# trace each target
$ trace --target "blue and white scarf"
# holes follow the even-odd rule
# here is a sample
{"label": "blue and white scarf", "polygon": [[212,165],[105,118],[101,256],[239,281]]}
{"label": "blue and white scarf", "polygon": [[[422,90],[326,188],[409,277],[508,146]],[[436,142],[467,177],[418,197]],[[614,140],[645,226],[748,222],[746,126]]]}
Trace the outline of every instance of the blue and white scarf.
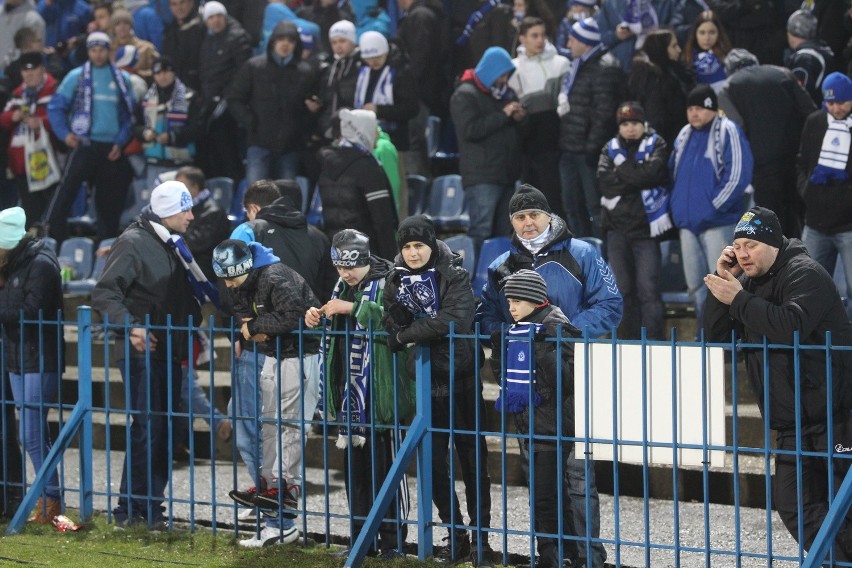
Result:
{"label": "blue and white scarf", "polygon": [[[368,402],[371,394],[371,379],[370,340],[366,328],[355,320],[355,331],[361,333],[350,335],[352,339],[348,349],[349,356],[348,371],[349,380],[345,384],[340,413],[338,420],[341,424],[338,428],[337,448],[344,449],[348,446],[350,427],[353,447],[362,447],[366,444],[367,426],[370,422]],[[325,403],[327,380],[327,363],[326,359],[331,352],[334,335],[328,333],[325,338],[320,367],[321,374],[319,399],[321,412],[328,419]],[[384,279],[377,279],[368,282],[360,292],[362,301],[376,302],[379,291],[384,287]],[[338,280],[331,298],[339,298],[345,288],[344,280]],[[348,348],[338,342],[338,356],[345,356]],[[345,336],[336,335],[338,339]]]}
{"label": "blue and white scarf", "polygon": [[693,60],[696,73],[696,79],[698,83],[710,85],[717,91],[726,78],[726,74],[722,63],[717,57],[713,51],[704,51],[695,53]]}
{"label": "blue and white scarf", "polygon": [[[506,364],[506,371],[500,394],[495,403],[495,407],[498,411],[512,413],[520,413],[530,406],[537,407],[541,404],[541,397],[536,388],[536,370],[534,340],[534,336],[542,331],[542,324],[518,322],[511,326],[507,331]],[[534,398],[530,402],[530,392]]]}
{"label": "blue and white scarf", "polygon": [[842,120],[836,120],[830,114],[826,113],[828,124],[823,140],[817,164],[810,177],[810,181],[817,185],[824,185],[831,180],[844,181],[848,179],[848,175],[846,171],[852,138],[850,131],[852,127],[852,116]]}
{"label": "blue and white scarf", "polygon": [[156,83],[152,84],[143,98],[143,113],[146,127],[156,131],[158,126],[158,115],[165,112],[166,116],[166,132],[170,132],[185,125],[188,119],[189,106],[190,102],[187,96],[187,88],[180,80],[176,78],[170,101],[160,102]]}
{"label": "blue and white scarf", "polygon": [[391,66],[387,65],[382,69],[370,101],[366,100],[370,77],[371,68],[366,65],[362,65],[357,78],[354,101],[354,108],[358,109],[363,108],[365,104],[370,103],[377,105],[394,105],[393,90],[393,85],[396,72]]}
{"label": "blue and white scarf", "polygon": [[[665,187],[660,186],[653,188],[640,190],[642,197],[645,213],[649,223],[650,236],[655,237],[662,234],[673,227],[669,212],[669,192]],[[639,145],[634,158],[637,163],[643,163],[653,152],[658,137],[655,133],[643,138]],[[606,145],[609,156],[617,168],[628,159],[628,153],[621,145],[616,136]],[[601,197],[601,204],[608,210],[612,211],[620,200],[621,196],[610,198]]]}
{"label": "blue and white scarf", "polygon": [[604,49],[603,44],[598,44],[578,58],[572,59],[570,69],[564,76],[561,83],[561,87],[557,99],[557,114],[561,117],[570,112],[570,108],[569,97],[580,68],[585,62],[596,55]]}
{"label": "blue and white scarf", "polygon": [[[724,166],[725,137],[722,131],[723,123],[727,119],[721,116],[717,116],[712,122],[710,126],[711,131],[708,140],[708,147],[704,155],[704,157],[710,160],[717,181],[721,180],[723,174]],[[675,159],[673,177],[677,177],[678,171],[679,163],[692,132],[693,128],[687,125],[681,131],[675,141],[674,147]]]}
{"label": "blue and white scarf", "polygon": [[488,0],[478,9],[471,14],[467,21],[463,31],[456,40],[456,45],[462,46],[467,45],[472,35],[474,29],[487,15],[493,8],[502,3],[500,0]]}
{"label": "blue and white scarf", "polygon": [[413,274],[405,268],[397,268],[401,273],[401,280],[397,295],[397,300],[417,317],[437,318],[439,307],[439,291],[436,272],[434,268],[430,269],[418,274]]}
{"label": "blue and white scarf", "polygon": [[627,0],[623,16],[625,22],[628,26],[632,33],[636,36],[635,49],[641,49],[644,43],[647,33],[659,27],[659,21],[657,13],[650,0]]}
{"label": "blue and white scarf", "polygon": [[[74,99],[73,112],[70,129],[73,134],[79,138],[87,138],[91,129],[92,109],[94,95],[93,91],[92,68],[92,62],[88,61],[83,65]],[[130,93],[121,73],[113,64],[109,63],[113,78],[121,95],[125,110],[132,125],[134,121],[133,103]]]}
{"label": "blue and white scarf", "polygon": [[180,235],[172,234],[165,226],[149,219],[149,222],[161,240],[173,250],[184,267],[196,301],[201,305],[208,301],[212,302],[218,310],[220,306],[218,290],[216,286],[208,281],[200,267],[194,259],[183,239]]}

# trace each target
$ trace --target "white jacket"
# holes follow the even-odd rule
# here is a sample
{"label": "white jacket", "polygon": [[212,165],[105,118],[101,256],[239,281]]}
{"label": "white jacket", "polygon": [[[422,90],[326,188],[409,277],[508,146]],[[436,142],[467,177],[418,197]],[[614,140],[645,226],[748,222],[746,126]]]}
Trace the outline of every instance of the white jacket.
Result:
{"label": "white jacket", "polygon": [[556,48],[547,40],[543,51],[538,56],[527,57],[524,46],[517,47],[518,57],[512,59],[517,71],[509,78],[509,85],[517,94],[519,98],[525,95],[543,90],[547,79],[561,76],[570,69],[570,61],[565,57],[558,54]]}

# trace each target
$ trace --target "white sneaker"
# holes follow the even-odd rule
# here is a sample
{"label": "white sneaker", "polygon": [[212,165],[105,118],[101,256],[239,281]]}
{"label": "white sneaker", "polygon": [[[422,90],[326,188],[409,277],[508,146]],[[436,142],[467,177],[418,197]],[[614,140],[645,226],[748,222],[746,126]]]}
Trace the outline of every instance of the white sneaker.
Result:
{"label": "white sneaker", "polygon": [[266,527],[262,529],[259,535],[256,535],[251,538],[239,541],[240,546],[246,548],[263,548],[261,547],[277,544],[288,544],[296,541],[299,537],[299,530],[294,526],[289,528],[278,528]]}
{"label": "white sneaker", "polygon": [[256,520],[257,516],[257,512],[255,508],[245,508],[241,509],[237,516],[238,521],[243,521],[243,522]]}

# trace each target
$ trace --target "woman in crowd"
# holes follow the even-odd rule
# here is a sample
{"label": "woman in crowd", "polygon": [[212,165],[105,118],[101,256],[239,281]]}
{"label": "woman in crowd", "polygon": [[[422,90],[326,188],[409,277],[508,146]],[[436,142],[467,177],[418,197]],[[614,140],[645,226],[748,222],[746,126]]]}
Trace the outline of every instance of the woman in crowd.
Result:
{"label": "woman in crowd", "polygon": [[732,48],[730,41],[720,21],[714,12],[708,10],[700,13],[695,22],[682,54],[682,60],[695,70],[697,82],[710,85],[718,92],[726,78],[724,67],[724,59]]}

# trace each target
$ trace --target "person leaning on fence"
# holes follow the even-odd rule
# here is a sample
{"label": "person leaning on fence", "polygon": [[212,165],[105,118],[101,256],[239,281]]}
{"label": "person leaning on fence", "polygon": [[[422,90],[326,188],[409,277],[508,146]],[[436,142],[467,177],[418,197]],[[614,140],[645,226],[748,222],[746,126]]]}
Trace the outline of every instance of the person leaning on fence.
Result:
{"label": "person leaning on fence", "polygon": [[[353,518],[353,539],[357,536],[373,504],[374,493],[382,484],[391,466],[400,442],[392,428],[394,424],[406,423],[414,411],[414,387],[404,365],[399,365],[399,380],[395,380],[393,357],[383,337],[373,333],[382,330],[381,323],[386,275],[393,269],[393,263],[371,254],[369,237],[360,231],[346,229],[334,235],[331,248],[331,261],[340,276],[329,302],[319,308],[310,307],[304,316],[307,327],[316,328],[328,318],[328,332],[321,353],[320,407],[327,422],[337,425],[337,447],[344,451],[344,478]],[[379,528],[379,546],[383,560],[402,557],[396,522],[385,522]],[[385,514],[385,519],[406,519],[409,502],[407,480],[403,478],[396,501]],[[407,524],[400,525],[403,543],[407,533]]]}
{"label": "person leaning on fence", "polygon": [[[476,343],[471,339],[447,338],[451,322],[455,324],[454,334],[471,335],[475,309],[475,301],[466,271],[461,267],[461,258],[442,241],[437,240],[434,225],[426,216],[413,216],[400,223],[398,237],[401,253],[395,260],[395,269],[387,277],[384,304],[385,315],[382,322],[388,333],[388,344],[392,351],[401,351],[408,344],[413,343],[431,346],[432,421],[435,428],[474,431],[478,415],[480,432],[486,430],[484,404],[481,389],[475,390]],[[479,534],[475,527],[488,528],[491,520],[490,478],[487,470],[488,452],[484,436],[455,433],[454,440],[465,486],[468,512],[475,542],[482,543],[484,562],[491,556],[486,533]],[[442,556],[449,561],[463,561],[471,552],[471,544],[454,489],[450,484],[449,459],[450,432],[433,432],[434,457],[432,465],[433,499],[443,523],[455,523],[450,532],[450,545]],[[413,377],[415,352],[412,348],[406,361]],[[478,553],[474,546],[472,558],[476,563]],[[454,422],[450,424],[450,411],[454,412]]]}
{"label": "person leaning on fence", "polygon": [[[59,376],[63,369],[61,327],[56,321],[63,306],[63,298],[59,263],[51,247],[42,240],[27,236],[25,232],[26,217],[23,208],[14,207],[0,212],[0,319],[5,357],[5,367],[20,420],[19,437],[37,473],[40,469],[44,460],[51,448],[51,439],[47,416],[50,407],[57,402]],[[62,503],[57,473],[54,469],[49,475],[43,496],[39,500],[29,521],[41,524],[49,524],[55,516],[61,514]],[[12,456],[10,454],[8,479],[20,481],[21,471],[11,471]],[[15,438],[11,430],[4,435]],[[21,313],[28,322],[22,324]],[[16,489],[8,487],[9,495]],[[8,407],[5,413],[14,414]]]}
{"label": "person leaning on fence", "polygon": [[113,512],[117,526],[145,523],[149,526],[165,526],[163,500],[165,487],[169,481],[169,424],[180,400],[182,364],[188,357],[190,336],[185,332],[174,330],[171,326],[188,326],[190,318],[200,324],[200,302],[216,297],[215,290],[206,279],[181,238],[193,219],[192,198],[183,182],[169,181],[157,186],[151,194],[151,203],[117,239],[112,246],[102,274],[92,293],[92,306],[108,321],[116,339],[111,363],[119,369],[124,380],[128,409],[131,413],[130,440],[121,480],[119,500]]}
{"label": "person leaning on fence", "polygon": [[[544,279],[534,270],[520,270],[507,279],[504,289],[514,323],[506,332],[504,344],[500,329],[492,335],[493,348],[490,361],[495,377],[503,377],[500,397],[495,404],[496,410],[513,415],[516,431],[527,436],[519,439],[533,459],[535,477],[528,482],[534,507],[534,528],[537,533],[576,535],[569,507],[562,507],[562,524],[560,528],[557,481],[562,480],[561,500],[570,499],[564,474],[573,441],[563,440],[561,457],[556,440],[539,438],[545,436],[574,437],[573,359],[574,345],[568,342],[558,343],[547,339],[557,337],[561,327],[563,337],[577,337],[581,334],[559,308],[550,304]],[[539,568],[554,568],[562,566],[557,539],[538,536]],[[563,557],[577,557],[576,541],[563,541]]]}
{"label": "person leaning on fence", "polygon": [[[832,346],[852,346],[852,327],[831,277],[808,253],[801,241],[784,237],[776,213],[761,207],[754,207],[745,213],[735,227],[732,244],[725,247],[716,261],[716,274],[709,274],[703,279],[709,291],[705,309],[705,332],[709,341],[730,343],[732,330],[740,341],[761,346],[765,337],[769,344],[794,345],[796,331],[800,345],[825,346],[829,331]],[[827,349],[793,349],[783,347],[766,351],[768,360],[764,361],[764,348],[744,349],[748,376],[763,417],[776,432],[778,449],[794,453],[775,456],[773,503],[787,530],[808,551],[828,512],[831,493],[828,476],[829,460],[825,457],[796,455],[798,440],[803,452],[828,452],[828,428],[833,428],[833,449],[834,491],[839,487],[850,464],[846,454],[852,447],[852,427],[850,423],[848,378],[852,372],[852,352],[831,349],[831,369],[826,369]],[[852,561],[852,514],[848,510],[835,539],[835,560]],[[802,485],[797,487],[797,468],[801,465]],[[769,408],[764,407],[765,391],[769,391]],[[829,371],[832,407],[828,405]],[[797,502],[800,488],[804,500]],[[803,533],[798,532],[801,517]]]}
{"label": "person leaning on fence", "polygon": [[259,508],[267,516],[264,528],[255,536],[238,542],[241,547],[252,548],[293,542],[300,537],[293,521],[299,498],[303,492],[301,468],[305,429],[301,421],[312,417],[316,406],[319,370],[318,339],[314,336],[305,336],[302,342],[295,334],[306,311],[319,303],[307,283],[298,273],[281,263],[271,250],[260,243],[229,239],[219,244],[214,251],[213,263],[215,274],[225,282],[243,339],[254,341],[266,356],[260,377],[262,457],[259,486],[243,491],[235,489],[228,494],[241,505]]}

